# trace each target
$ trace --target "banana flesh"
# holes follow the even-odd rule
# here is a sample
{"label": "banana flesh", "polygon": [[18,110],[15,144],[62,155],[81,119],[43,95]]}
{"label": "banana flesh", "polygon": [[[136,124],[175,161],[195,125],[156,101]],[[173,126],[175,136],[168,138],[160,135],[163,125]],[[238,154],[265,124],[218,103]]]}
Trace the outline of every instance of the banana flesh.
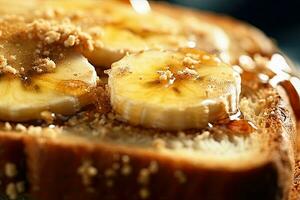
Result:
{"label": "banana flesh", "polygon": [[197,50],[186,49],[178,52],[170,51],[149,51],[130,55],[113,64],[109,76],[108,82],[111,99],[111,103],[114,111],[123,117],[123,119],[134,125],[141,125],[145,127],[156,128],[167,130],[179,130],[206,127],[209,122],[213,122],[237,111],[241,84],[240,76],[230,67],[223,63],[216,57]]}
{"label": "banana flesh", "polygon": [[28,38],[24,31],[26,26],[21,22],[19,23],[15,21],[15,23],[3,22],[0,25],[2,32],[0,39],[0,120],[21,122],[31,120],[42,119],[41,112],[48,111],[59,114],[72,114],[76,112],[85,105],[89,104],[93,101],[88,94],[92,88],[96,86],[97,78],[96,72],[92,65],[80,54],[71,48],[59,49],[58,47],[53,49],[49,48],[46,52],[48,56],[37,57],[36,50],[40,51],[40,41],[32,38]]}

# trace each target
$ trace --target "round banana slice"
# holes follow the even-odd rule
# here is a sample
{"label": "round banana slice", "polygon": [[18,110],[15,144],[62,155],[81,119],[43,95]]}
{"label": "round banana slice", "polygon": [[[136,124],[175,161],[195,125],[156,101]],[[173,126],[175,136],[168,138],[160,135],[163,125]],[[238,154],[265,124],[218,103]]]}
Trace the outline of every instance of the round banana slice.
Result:
{"label": "round banana slice", "polygon": [[[11,23],[9,21],[0,23],[0,29],[3,33],[0,37],[0,120],[20,122],[23,121],[42,119],[41,112],[48,111],[59,114],[72,114],[76,112],[85,105],[92,103],[93,100],[90,94],[91,89],[96,86],[97,78],[96,72],[92,65],[80,54],[71,48],[66,48],[57,44],[48,46],[44,46],[40,40],[31,37],[34,36],[26,32],[26,24],[17,22]],[[49,40],[50,37],[44,40]]]}
{"label": "round banana slice", "polygon": [[146,50],[148,47],[146,42],[142,38],[135,34],[127,30],[124,30],[110,26],[105,27],[93,27],[92,31],[97,31],[98,35],[94,37],[95,43],[93,51],[84,51],[84,54],[89,60],[92,63],[96,66],[106,67],[108,68],[114,62],[121,59],[127,52],[138,52],[142,50]]}
{"label": "round banana slice", "polygon": [[156,128],[167,130],[178,130],[207,127],[208,123],[225,117],[238,111],[238,104],[241,87],[241,82],[239,74],[230,67],[222,62],[216,57],[197,50],[188,49],[184,49],[178,52],[170,51],[158,51],[152,50],[130,55],[113,64],[109,75],[108,84],[110,92],[111,102],[113,109],[117,113],[126,121],[134,125],[141,125],[145,127]]}
{"label": "round banana slice", "polygon": [[[83,31],[91,35],[94,42],[94,51],[83,49],[83,53],[93,65],[98,67],[109,68],[113,62],[118,61],[128,53],[135,53],[143,50],[154,49],[177,49],[181,47],[192,47],[190,41],[189,37],[182,29],[181,24],[169,16],[163,15],[155,11],[151,11],[147,13],[141,14],[137,12],[128,4],[122,3],[119,1],[77,1],[73,3],[65,0],[61,1],[45,1],[45,7],[46,17],[49,17],[46,8],[55,9],[59,8],[60,12],[53,12],[52,19],[60,20],[66,17],[70,19],[72,23],[81,27]],[[76,12],[73,11],[76,7]]]}

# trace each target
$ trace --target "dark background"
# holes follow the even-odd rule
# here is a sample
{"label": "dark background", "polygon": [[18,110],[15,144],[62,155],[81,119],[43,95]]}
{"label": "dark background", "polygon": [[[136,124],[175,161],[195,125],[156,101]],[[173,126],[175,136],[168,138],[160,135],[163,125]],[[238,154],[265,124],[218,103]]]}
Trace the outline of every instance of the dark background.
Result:
{"label": "dark background", "polygon": [[275,40],[282,50],[290,56],[299,66],[300,62],[300,0],[167,0],[170,2],[201,9],[208,10],[220,13],[224,13],[245,21],[263,30],[267,35]]}

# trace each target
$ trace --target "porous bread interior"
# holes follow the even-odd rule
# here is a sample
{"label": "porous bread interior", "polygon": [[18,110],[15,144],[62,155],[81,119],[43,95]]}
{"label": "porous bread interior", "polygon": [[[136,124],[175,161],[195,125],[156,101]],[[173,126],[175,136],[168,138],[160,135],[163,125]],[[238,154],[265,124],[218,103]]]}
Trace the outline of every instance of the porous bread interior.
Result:
{"label": "porous bread interior", "polygon": [[146,129],[141,127],[134,127],[125,123],[113,122],[117,117],[108,115],[104,117],[100,117],[92,122],[81,121],[74,118],[74,126],[63,129],[62,133],[56,134],[54,138],[61,143],[70,143],[77,144],[83,142],[87,142],[91,145],[95,143],[109,145],[112,147],[124,147],[135,151],[150,152],[160,155],[178,159],[183,159],[196,164],[201,163],[225,166],[229,164],[236,166],[251,164],[255,163],[253,160],[254,157],[258,164],[266,158],[262,152],[267,153],[263,149],[268,141],[268,131],[265,127],[266,112],[270,112],[267,107],[266,102],[267,95],[275,95],[266,91],[273,91],[269,88],[268,90],[264,90],[257,92],[250,92],[252,95],[243,95],[240,101],[240,111],[244,114],[244,118],[252,122],[258,129],[248,134],[236,134],[217,127],[210,129],[194,131],[166,132],[155,130]]}
{"label": "porous bread interior", "polygon": [[86,142],[89,144],[99,143],[118,147],[123,147],[140,151],[151,152],[156,154],[174,158],[180,158],[191,161],[194,163],[203,163],[218,164],[225,165],[229,163],[236,165],[253,163],[253,157],[258,162],[263,161],[265,157],[262,150],[268,141],[268,131],[265,127],[266,113],[270,113],[267,103],[267,97],[274,96],[274,91],[269,88],[254,92],[244,93],[248,89],[244,89],[240,102],[240,109],[246,119],[252,122],[258,129],[248,134],[237,134],[218,127],[210,129],[189,131],[171,132],[166,132],[130,126],[127,123],[119,122],[118,117],[111,114],[103,115],[91,122],[83,120],[80,114],[75,116],[69,120],[69,124],[58,131],[54,132],[44,128],[30,126],[25,130],[19,130],[15,128],[18,131],[26,134],[49,138],[61,143],[68,143],[77,144]]}

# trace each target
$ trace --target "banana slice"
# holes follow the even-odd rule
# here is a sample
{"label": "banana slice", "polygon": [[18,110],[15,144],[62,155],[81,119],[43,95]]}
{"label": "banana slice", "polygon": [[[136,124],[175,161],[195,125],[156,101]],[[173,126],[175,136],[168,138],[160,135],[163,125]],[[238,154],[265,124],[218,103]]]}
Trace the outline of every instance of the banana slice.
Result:
{"label": "banana slice", "polygon": [[[95,43],[93,51],[83,51],[84,55],[88,58],[91,63],[96,66],[100,66],[105,68],[109,68],[113,62],[117,61],[124,57],[128,53],[134,53],[139,52],[144,50],[155,49],[159,50],[164,49],[176,49],[190,46],[189,45],[189,40],[185,37],[181,35],[150,35],[146,37],[143,37],[140,35],[135,34],[125,29],[121,29],[116,27],[111,26],[101,27],[93,27],[89,32],[93,36]],[[97,33],[97,35],[93,35],[93,33]]]}
{"label": "banana slice", "polygon": [[26,12],[31,11],[38,5],[39,1],[37,0],[28,0],[24,1],[20,0],[9,0],[11,1],[4,0],[0,0],[0,13],[1,15],[6,14],[18,14]]}
{"label": "banana slice", "polygon": [[91,89],[96,86],[97,79],[97,75],[92,65],[80,54],[71,48],[66,48],[59,46],[51,46],[43,49],[41,41],[35,39],[28,36],[24,29],[27,26],[22,23],[2,22],[0,26],[2,33],[0,37],[0,120],[13,121],[19,122],[24,121],[42,119],[41,112],[48,111],[55,113],[68,115],[76,112],[85,105],[90,104],[93,100],[89,94]]}
{"label": "banana slice", "polygon": [[157,51],[153,50],[130,55],[113,64],[109,76],[108,83],[112,106],[115,112],[121,115],[123,119],[134,125],[141,125],[145,127],[156,128],[167,130],[179,130],[206,127],[209,122],[213,122],[234,113],[238,111],[238,104],[241,87],[241,82],[239,74],[235,72],[232,68],[222,62],[216,57],[197,50],[185,49],[178,52],[170,51]]}
{"label": "banana slice", "polygon": [[[55,13],[52,17],[59,20],[67,17],[75,24],[81,27],[83,31],[91,34],[95,44],[94,51],[89,51],[85,50],[83,53],[93,65],[98,67],[109,68],[113,62],[117,61],[126,55],[126,53],[135,53],[143,50],[154,49],[177,49],[181,47],[191,47],[189,38],[182,29],[180,23],[168,16],[162,15],[157,12],[153,11],[143,14],[136,13],[130,5],[113,0],[109,1],[77,1],[73,3],[69,1],[64,0],[62,1],[45,1],[44,8],[47,15],[47,8],[60,9],[56,17]],[[52,14],[57,12],[48,12]]]}
{"label": "banana slice", "polygon": [[92,63],[96,66],[106,67],[108,68],[114,62],[121,59],[127,52],[137,52],[148,49],[148,46],[144,39],[133,33],[127,30],[124,30],[110,26],[105,27],[93,27],[92,34],[96,30],[98,34],[94,36],[95,43],[93,51],[84,51],[84,54],[89,60]]}

